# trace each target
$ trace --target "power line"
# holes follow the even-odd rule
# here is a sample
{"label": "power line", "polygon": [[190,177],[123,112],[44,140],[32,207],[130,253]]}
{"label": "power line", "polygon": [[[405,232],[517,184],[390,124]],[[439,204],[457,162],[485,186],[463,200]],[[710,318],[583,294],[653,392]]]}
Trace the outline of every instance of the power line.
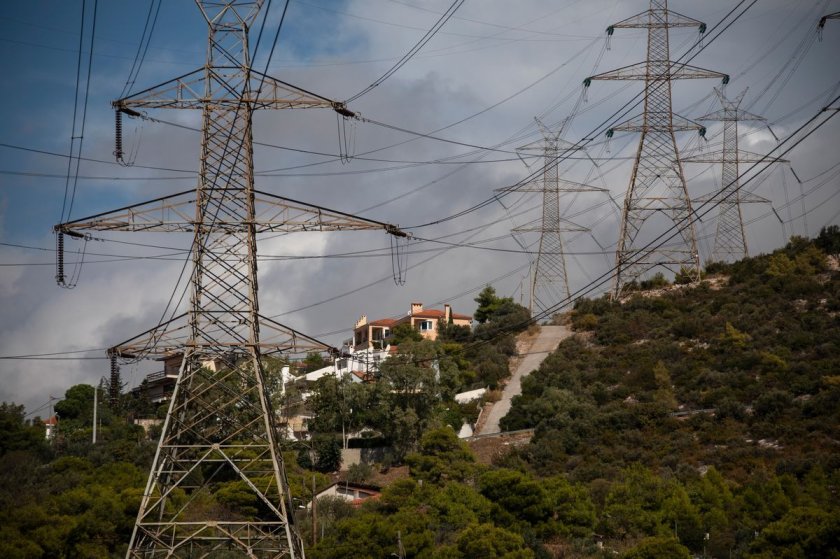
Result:
{"label": "power line", "polygon": [[[87,1],[82,0],[79,40],[79,49],[77,60],[71,130],[70,156],[65,177],[65,183],[60,220],[64,222],[70,188],[74,154],[77,139],[79,139],[78,155],[81,156],[89,88],[92,65],[93,43],[96,21],[96,7],[99,0],[95,0],[94,11],[94,18],[91,35],[91,41],[88,65],[87,82],[83,105],[82,130],[80,137],[76,137],[76,127],[78,114],[79,96],[81,84],[82,50],[84,39],[85,22],[87,10]],[[75,195],[77,177],[73,181],[73,193],[70,197],[70,206],[72,210],[72,199]],[[78,177],[79,169],[79,162],[77,161],[75,176]]]}
{"label": "power line", "polygon": [[[711,212],[730,197],[734,196],[774,163],[778,162],[833,118],[840,112],[840,108],[830,108],[831,105],[840,101],[840,95],[830,102],[828,106],[821,108],[816,114],[790,134],[785,140],[781,142],[758,161],[753,164],[746,170],[740,173],[736,180],[740,181],[736,189],[731,189],[732,184],[722,186],[718,193],[722,193],[729,189],[725,196],[719,198],[715,196],[712,200],[702,203],[694,212],[700,219]],[[547,310],[540,318],[545,318],[552,312],[557,311],[568,306],[573,302],[589,294],[612,279],[618,267],[614,265],[612,268],[579,290],[564,301]],[[641,249],[639,258],[644,258],[644,252],[656,250],[679,234],[679,223],[675,223]],[[771,155],[794,139],[799,133],[804,134],[776,156]],[[744,180],[742,179],[762,164],[765,166]],[[818,118],[826,113],[830,113],[824,120],[814,125]]]}
{"label": "power line", "polygon": [[345,103],[348,104],[363,96],[378,86],[394,74],[401,68],[416,54],[420,51],[454,14],[466,0],[455,0],[447,10],[416,44],[394,65],[387,71],[368,86],[356,94],[347,99]]}
{"label": "power line", "polygon": [[[840,112],[840,108],[833,108],[826,106],[766,154],[761,161],[755,163],[739,175],[739,189],[744,188],[765,170],[776,161],[784,157],[833,118]],[[575,301],[589,294],[602,285],[610,281],[616,267],[614,267],[579,289],[566,300],[545,311],[527,322],[532,323],[547,317],[551,313],[566,307]],[[676,234],[677,225],[673,225],[641,250],[655,249],[660,247]],[[776,151],[791,140],[798,134],[812,125],[819,117],[828,112],[829,116],[806,132],[789,147],[776,156],[771,158],[772,153]],[[32,354],[20,356],[4,356],[0,359],[18,359],[53,356],[77,352],[87,352],[100,351],[97,349],[49,353],[45,354]],[[722,201],[712,197],[714,201],[703,203],[697,212],[702,217],[713,211]],[[763,169],[757,171],[751,176],[742,181],[745,176],[750,173],[764,161],[766,161]],[[821,176],[840,165],[840,163],[834,165],[828,170],[816,175],[812,180]],[[830,105],[840,101],[840,95],[831,101]],[[341,330],[318,335],[323,336],[345,331]],[[517,324],[512,328],[518,328],[524,324]],[[819,185],[826,184],[833,176]],[[284,314],[295,312],[302,309],[297,309]],[[518,271],[514,269],[508,276]],[[461,296],[471,291],[466,291]],[[363,286],[360,290],[369,286]],[[730,192],[728,196],[734,195]]]}
{"label": "power line", "polygon": [[143,28],[141,39],[130,70],[122,91],[119,97],[124,97],[136,81],[148,51],[152,35],[154,31],[162,3],[161,0],[157,0],[157,7],[154,11],[154,16],[152,20],[153,11],[155,4],[155,0],[151,0]]}
{"label": "power line", "polygon": [[[459,218],[494,203],[526,183],[532,180],[542,173],[544,168],[553,163],[565,161],[570,151],[582,148],[591,143],[599,132],[607,129],[620,119],[628,115],[630,111],[642,103],[644,96],[644,92],[640,92],[611,115],[594,128],[580,140],[567,149],[551,162],[544,162],[543,167],[533,172],[513,185],[506,187],[504,191],[475,205],[445,217],[428,222],[403,228],[407,229],[417,229],[439,224]],[[724,25],[724,21],[739,9],[748,0],[741,0],[736,7],[729,11],[711,30],[712,31],[723,25],[724,27],[713,37],[701,43],[701,39],[697,40],[691,48],[674,63],[682,64],[681,60],[688,56],[686,63],[690,62],[718,38],[750,9],[758,0],[753,0],[742,12],[733,18],[731,22]],[[690,54],[696,45],[700,45],[694,54]]]}

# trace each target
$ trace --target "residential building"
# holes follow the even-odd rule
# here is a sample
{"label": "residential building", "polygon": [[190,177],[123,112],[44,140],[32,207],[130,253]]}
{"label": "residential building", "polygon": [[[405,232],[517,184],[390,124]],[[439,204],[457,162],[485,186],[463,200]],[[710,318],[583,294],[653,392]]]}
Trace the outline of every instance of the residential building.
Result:
{"label": "residential building", "polygon": [[134,393],[143,396],[152,403],[157,404],[168,401],[172,394],[177,380],[182,360],[182,355],[179,353],[164,357],[164,369],[147,375],[142,383],[131,391]]}
{"label": "residential building", "polygon": [[450,323],[461,326],[470,326],[472,322],[472,316],[454,313],[449,304],[445,304],[443,309],[425,309],[421,302],[411,303],[409,312],[405,316],[395,319],[387,318],[369,321],[366,315],[362,315],[355,325],[352,346],[355,351],[370,349],[385,349],[388,345],[392,330],[400,324],[408,324],[422,335],[425,339],[434,340],[438,337],[440,323],[446,324]]}
{"label": "residential building", "polygon": [[55,415],[53,415],[47,419],[42,420],[45,428],[45,438],[48,440],[52,440],[55,436],[58,426],[58,417]]}
{"label": "residential building", "polygon": [[[365,484],[352,483],[344,481],[340,481],[333,484],[314,495],[316,500],[329,496],[340,498],[348,502],[355,508],[359,508],[364,500],[371,499],[380,499],[381,491],[379,487]],[[311,502],[305,506],[308,510],[311,506]]]}
{"label": "residential building", "polygon": [[[183,358],[182,353],[174,353],[161,359],[164,365],[163,370],[148,374],[142,383],[131,391],[136,395],[142,395],[155,405],[168,401],[172,395],[179,373]],[[224,366],[224,361],[221,359],[203,360],[202,367],[214,372],[221,370]]]}

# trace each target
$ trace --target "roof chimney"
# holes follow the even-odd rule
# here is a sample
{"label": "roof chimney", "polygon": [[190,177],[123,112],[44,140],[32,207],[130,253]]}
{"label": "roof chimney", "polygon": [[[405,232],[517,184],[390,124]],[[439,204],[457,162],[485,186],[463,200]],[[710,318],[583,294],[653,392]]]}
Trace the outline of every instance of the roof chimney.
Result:
{"label": "roof chimney", "polygon": [[451,306],[448,304],[444,304],[444,322],[448,324],[451,320],[452,311],[451,310]]}
{"label": "roof chimney", "polygon": [[414,302],[412,303],[411,304],[411,309],[410,314],[413,315],[419,313],[423,311],[423,304],[418,302]]}
{"label": "roof chimney", "polygon": [[367,321],[367,316],[363,314],[360,318],[356,323],[354,329],[360,328],[361,327],[367,324],[368,320]]}

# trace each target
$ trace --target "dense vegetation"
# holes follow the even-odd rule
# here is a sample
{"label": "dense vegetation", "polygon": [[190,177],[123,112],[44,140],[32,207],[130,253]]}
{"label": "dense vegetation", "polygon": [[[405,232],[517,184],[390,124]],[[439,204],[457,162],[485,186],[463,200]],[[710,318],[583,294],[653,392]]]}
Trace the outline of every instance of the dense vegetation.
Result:
{"label": "dense vegetation", "polygon": [[382,498],[339,520],[329,535],[310,555],[317,558],[339,558],[354,548],[358,557],[384,557],[396,551],[398,536],[408,557],[591,557],[668,558],[697,556],[767,558],[840,557],[840,507],[837,503],[840,457],[836,435],[840,421],[840,285],[836,255],[840,250],[840,231],[831,227],[812,243],[799,238],[775,253],[728,265],[710,264],[703,285],[672,288],[662,277],[639,286],[639,291],[620,304],[604,299],[579,301],[571,317],[578,334],[568,340],[523,382],[523,392],[502,424],[508,429],[535,428],[530,446],[511,452],[490,467],[478,466],[450,431],[426,431],[418,453],[407,455],[412,479],[389,486]]}
{"label": "dense vegetation", "polygon": [[[477,316],[480,323],[472,332],[469,327],[450,324],[439,324],[439,338],[434,341],[426,340],[412,327],[393,329],[392,342],[399,347],[397,354],[381,363],[374,382],[361,384],[348,379],[326,376],[317,381],[308,408],[313,417],[308,423],[309,430],[316,434],[316,442],[322,450],[339,444],[334,441],[342,435],[361,430],[371,438],[370,443],[387,446],[390,450],[388,463],[399,462],[416,447],[423,433],[432,426],[449,425],[457,431],[465,420],[473,424],[478,414],[477,403],[460,405],[452,398],[460,391],[482,387],[496,389],[501,381],[509,375],[508,361],[516,352],[514,334],[528,327],[529,312],[509,298],[497,297],[492,287],[487,287],[479,295]],[[337,470],[337,465],[324,461],[322,471]]]}
{"label": "dense vegetation", "polygon": [[[455,391],[478,386],[495,386],[507,373],[507,358],[515,352],[512,337],[500,333],[522,322],[522,309],[486,290],[479,298],[481,323],[474,331],[447,327],[438,343],[416,341],[406,332],[399,355],[382,367],[380,383],[346,385],[323,380],[314,398],[318,453],[285,453],[293,495],[307,497],[313,480],[320,489],[329,479],[309,469],[332,469],[340,432],[368,427],[397,449],[392,460],[409,465],[410,476],[385,487],[381,499],[369,501],[357,510],[333,498],[319,501],[319,523],[324,537],[306,553],[313,559],[379,558],[399,555],[412,558],[687,558],[693,556],[748,559],[840,557],[840,440],[840,274],[837,270],[840,230],[830,227],[812,242],[799,238],[772,254],[728,265],[711,264],[700,286],[670,286],[662,277],[648,282],[621,304],[604,299],[579,301],[571,317],[576,333],[523,382],[523,392],[502,424],[508,429],[534,428],[531,444],[510,450],[491,465],[481,465],[452,431],[469,412],[450,400]],[[103,411],[99,444],[90,445],[92,387],[71,387],[62,405],[62,436],[51,446],[44,442],[42,428],[25,422],[23,408],[5,403],[0,410],[0,558],[119,557],[125,550],[154,444],[120,414]],[[214,504],[245,515],[250,501],[234,486],[212,487]],[[362,481],[371,473],[358,468],[350,474]],[[300,523],[309,542],[308,523]]]}

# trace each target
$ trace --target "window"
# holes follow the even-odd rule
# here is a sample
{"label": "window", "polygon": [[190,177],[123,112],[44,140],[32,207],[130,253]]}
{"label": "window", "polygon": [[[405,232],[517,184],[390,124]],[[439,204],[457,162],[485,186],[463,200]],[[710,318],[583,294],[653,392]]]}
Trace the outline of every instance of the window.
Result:
{"label": "window", "polygon": [[429,320],[425,320],[421,322],[420,323],[420,330],[423,331],[429,331],[434,329],[434,325],[433,321]]}

